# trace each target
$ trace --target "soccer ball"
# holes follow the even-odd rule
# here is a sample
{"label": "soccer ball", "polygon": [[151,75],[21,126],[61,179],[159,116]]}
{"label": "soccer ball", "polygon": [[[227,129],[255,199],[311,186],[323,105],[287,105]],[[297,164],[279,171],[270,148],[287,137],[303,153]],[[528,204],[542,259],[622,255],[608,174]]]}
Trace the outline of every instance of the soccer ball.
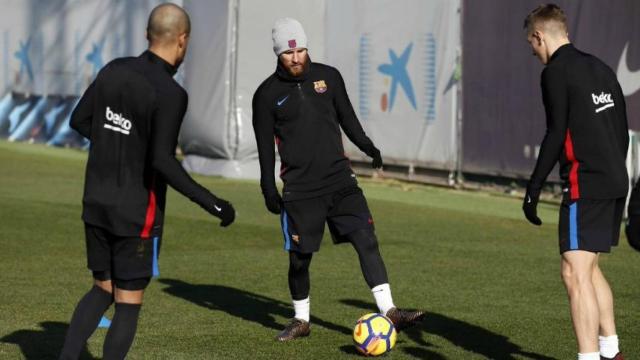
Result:
{"label": "soccer ball", "polygon": [[377,313],[370,313],[363,316],[357,320],[353,333],[354,344],[359,352],[368,356],[378,356],[392,349],[396,341],[397,334],[392,322],[389,318]]}

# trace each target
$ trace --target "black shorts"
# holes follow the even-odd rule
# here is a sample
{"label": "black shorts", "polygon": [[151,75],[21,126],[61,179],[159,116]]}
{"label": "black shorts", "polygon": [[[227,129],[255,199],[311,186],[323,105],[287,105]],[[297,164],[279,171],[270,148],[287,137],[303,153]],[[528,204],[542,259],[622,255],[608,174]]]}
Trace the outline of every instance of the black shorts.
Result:
{"label": "black shorts", "polygon": [[103,277],[97,280],[104,280],[113,279],[117,287],[126,289],[126,286],[120,286],[119,282],[124,283],[134,280],[149,278],[158,275],[158,258],[160,247],[160,237],[147,238],[135,237],[124,237],[116,236],[104,229],[85,223],[86,243],[88,267],[94,274],[99,273]]}
{"label": "black shorts", "polygon": [[326,222],[333,238],[334,243],[341,243],[347,241],[346,235],[356,230],[373,228],[373,220],[366,201],[361,189],[355,185],[332,193],[313,198],[284,202],[281,217],[281,224],[285,243],[284,248],[288,251],[294,251],[302,253],[318,252],[324,232]]}
{"label": "black shorts", "polygon": [[559,243],[560,253],[572,250],[583,250],[593,252],[610,252],[612,246],[618,246],[620,231],[625,202],[625,198],[596,200],[592,199],[563,200],[560,208],[559,225]]}

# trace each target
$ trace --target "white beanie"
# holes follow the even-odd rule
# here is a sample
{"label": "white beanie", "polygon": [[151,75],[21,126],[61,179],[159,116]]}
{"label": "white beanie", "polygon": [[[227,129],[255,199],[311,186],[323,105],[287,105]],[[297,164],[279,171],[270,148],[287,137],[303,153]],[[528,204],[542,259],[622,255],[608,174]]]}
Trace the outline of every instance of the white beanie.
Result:
{"label": "white beanie", "polygon": [[273,49],[277,57],[278,56],[289,49],[302,48],[307,48],[307,37],[301,24],[297,20],[290,18],[283,18],[276,20],[272,30],[273,45]]}

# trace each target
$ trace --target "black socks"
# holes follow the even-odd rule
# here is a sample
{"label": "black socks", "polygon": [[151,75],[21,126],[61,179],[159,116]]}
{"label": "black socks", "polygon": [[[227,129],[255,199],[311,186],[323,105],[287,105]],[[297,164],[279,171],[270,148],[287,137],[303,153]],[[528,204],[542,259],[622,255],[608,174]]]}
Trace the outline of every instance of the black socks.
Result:
{"label": "black socks", "polygon": [[77,359],[86,343],[87,339],[90,337],[97,327],[101,318],[113,301],[113,295],[97,286],[93,286],[89,292],[80,300],[72,316],[71,322],[66,335],[65,342],[60,356],[60,360]]}
{"label": "black socks", "polygon": [[104,343],[103,350],[103,360],[119,360],[124,359],[130,348],[136,332],[141,304],[115,303],[115,314]]}
{"label": "black socks", "polygon": [[[362,229],[351,232],[347,235],[348,239],[354,247],[358,255],[363,275],[370,288],[376,287],[376,285],[388,283],[388,278],[385,266],[379,251],[377,239],[375,233],[370,229]],[[309,273],[309,268],[313,253],[305,254],[293,251],[289,251],[289,257],[290,263],[288,277],[289,287],[293,300],[299,300],[306,299],[309,295],[310,284]]]}
{"label": "black socks", "polygon": [[290,264],[288,274],[288,280],[290,292],[293,300],[301,300],[309,297],[310,286],[309,267],[313,254],[311,253],[305,254],[291,251],[289,252]]}
{"label": "black socks", "polygon": [[358,255],[360,262],[362,272],[369,287],[372,288],[380,284],[388,283],[388,278],[385,266],[379,251],[377,239],[375,233],[369,229],[361,229],[348,234],[348,238],[354,247]]}

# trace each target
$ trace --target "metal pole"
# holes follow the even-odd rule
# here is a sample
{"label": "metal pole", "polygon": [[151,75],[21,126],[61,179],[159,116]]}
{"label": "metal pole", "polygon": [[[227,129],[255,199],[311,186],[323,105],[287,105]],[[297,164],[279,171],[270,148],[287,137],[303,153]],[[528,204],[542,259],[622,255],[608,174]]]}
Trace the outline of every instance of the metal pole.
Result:
{"label": "metal pole", "polygon": [[240,128],[242,119],[240,117],[237,102],[237,83],[238,41],[239,7],[239,0],[230,0],[231,12],[231,19],[232,23],[231,28],[230,45],[229,84],[229,107],[228,111],[229,131],[229,144],[232,155],[232,159],[236,159],[239,150],[240,136]]}
{"label": "metal pole", "polygon": [[456,124],[457,146],[456,171],[456,182],[460,187],[464,181],[462,166],[463,162],[463,110],[462,106],[463,94],[463,84],[462,80],[464,68],[464,56],[463,52],[464,36],[464,0],[461,0],[459,9],[460,37],[460,41],[457,53],[457,73],[458,80],[456,85],[457,97],[457,107],[456,112],[457,120]]}

